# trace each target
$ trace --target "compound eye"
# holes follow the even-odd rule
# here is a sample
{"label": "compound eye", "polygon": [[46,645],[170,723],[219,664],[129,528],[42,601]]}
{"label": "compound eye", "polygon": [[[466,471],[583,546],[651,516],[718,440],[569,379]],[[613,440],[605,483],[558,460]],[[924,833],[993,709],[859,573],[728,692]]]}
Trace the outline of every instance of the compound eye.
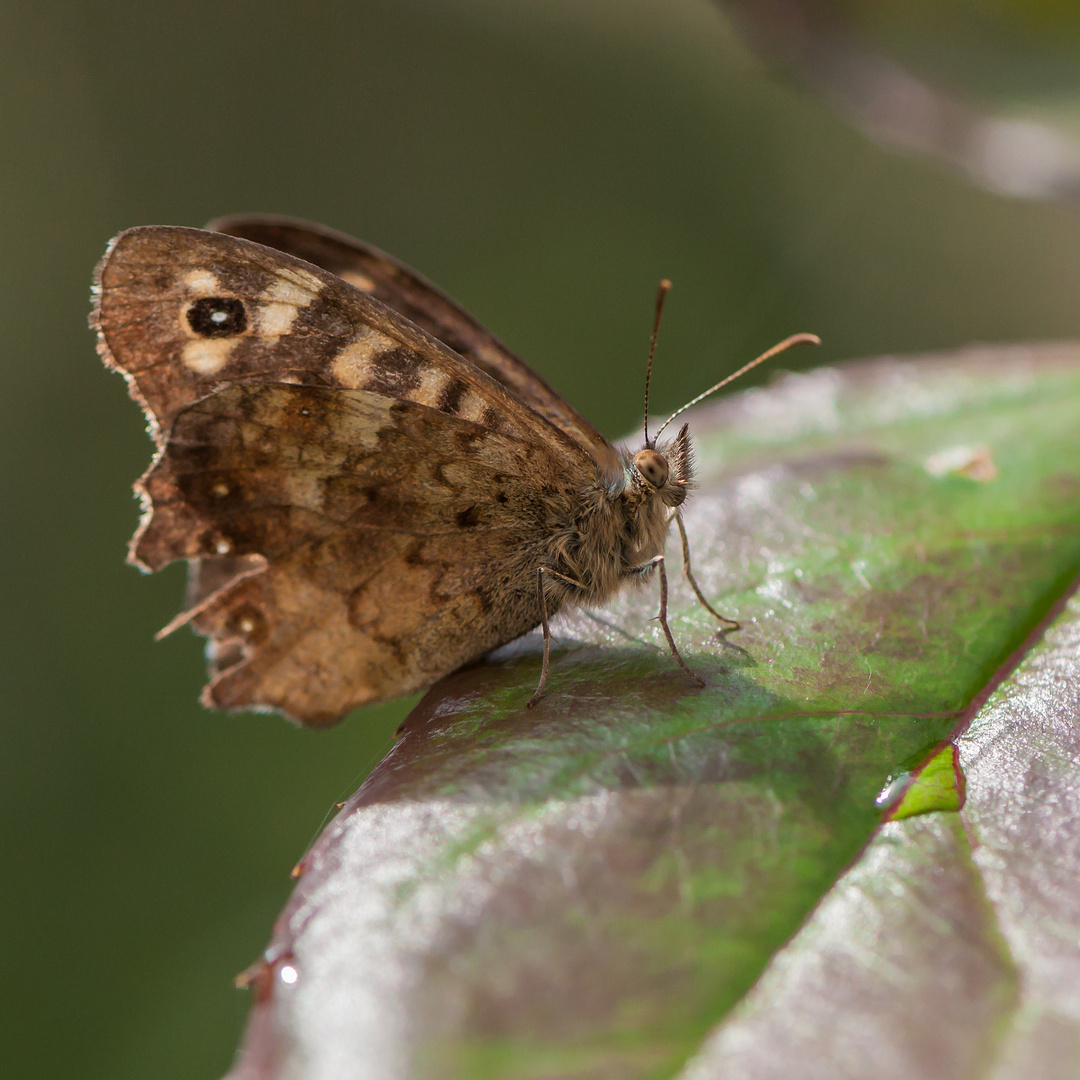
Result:
{"label": "compound eye", "polygon": [[646,448],[638,452],[633,459],[633,464],[641,476],[653,487],[659,489],[665,485],[669,476],[669,466],[664,456],[652,449]]}

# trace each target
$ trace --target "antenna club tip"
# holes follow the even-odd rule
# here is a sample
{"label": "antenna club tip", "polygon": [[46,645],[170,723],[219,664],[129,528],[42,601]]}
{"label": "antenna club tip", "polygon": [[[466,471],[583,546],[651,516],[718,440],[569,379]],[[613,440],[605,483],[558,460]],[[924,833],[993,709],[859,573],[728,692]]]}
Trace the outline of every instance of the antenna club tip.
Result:
{"label": "antenna club tip", "polygon": [[660,291],[666,292],[671,289],[672,285],[672,281],[667,278],[662,278],[659,284]]}
{"label": "antenna club tip", "polygon": [[792,335],[781,343],[782,348],[781,351],[791,347],[804,344],[815,345],[820,345],[822,341],[818,334],[805,332]]}

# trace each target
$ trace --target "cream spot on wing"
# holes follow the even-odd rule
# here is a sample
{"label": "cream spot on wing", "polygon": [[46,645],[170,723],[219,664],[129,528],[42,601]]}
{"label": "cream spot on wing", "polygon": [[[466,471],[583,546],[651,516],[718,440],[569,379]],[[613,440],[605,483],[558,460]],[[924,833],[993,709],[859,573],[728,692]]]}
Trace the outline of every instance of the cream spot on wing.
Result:
{"label": "cream spot on wing", "polygon": [[277,336],[288,333],[298,314],[298,307],[293,304],[281,302],[261,304],[257,312],[257,325],[259,334],[265,336]]}
{"label": "cream spot on wing", "polygon": [[488,404],[483,397],[470,389],[462,397],[455,411],[459,418],[476,423],[480,423]]}
{"label": "cream spot on wing", "polygon": [[314,275],[302,270],[293,268],[277,270],[277,277],[260,295],[261,300],[288,304],[294,307],[308,307],[323,289],[323,282]]}
{"label": "cream spot on wing", "polygon": [[365,292],[372,293],[375,288],[375,283],[373,279],[363,273],[353,270],[347,270],[340,275],[343,280]]}
{"label": "cream spot on wing", "polygon": [[256,315],[258,334],[267,337],[277,337],[290,331],[300,309],[309,307],[323,289],[323,283],[315,276],[302,270],[289,268],[278,270],[275,279],[258,296],[259,304]]}
{"label": "cream spot on wing", "polygon": [[200,296],[210,296],[217,295],[222,291],[219,280],[213,273],[206,270],[197,269],[191,271],[182,278],[182,284],[192,292]]}
{"label": "cream spot on wing", "polygon": [[433,365],[424,367],[418,372],[420,380],[419,384],[409,392],[409,399],[419,404],[434,408],[438,408],[440,397],[444,389],[450,383],[450,376]]}
{"label": "cream spot on wing", "polygon": [[223,538],[217,541],[214,548],[219,555],[228,555],[233,549],[231,542],[227,539]]}
{"label": "cream spot on wing", "polygon": [[212,375],[223,369],[227,363],[238,339],[234,338],[222,338],[218,339],[195,339],[186,343],[181,354],[182,363],[193,372],[202,375]]}
{"label": "cream spot on wing", "polygon": [[369,327],[364,327],[355,335],[354,339],[337,354],[331,364],[331,372],[341,385],[351,389],[363,389],[375,373],[374,359],[380,353],[393,349],[395,343],[388,337]]}

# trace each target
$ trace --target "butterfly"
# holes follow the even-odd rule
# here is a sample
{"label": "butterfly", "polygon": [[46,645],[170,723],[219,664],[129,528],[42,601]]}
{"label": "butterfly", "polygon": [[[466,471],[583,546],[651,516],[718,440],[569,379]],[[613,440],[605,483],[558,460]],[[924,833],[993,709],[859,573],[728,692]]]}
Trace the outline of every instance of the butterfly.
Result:
{"label": "butterfly", "polygon": [[[144,511],[127,559],[146,572],[186,559],[190,574],[184,610],[161,634],[187,624],[206,637],[210,679],[201,700],[213,708],[273,710],[308,725],[330,724],[356,706],[410,694],[540,625],[544,635],[544,662],[532,706],[544,692],[550,661],[550,617],[566,605],[599,605],[627,584],[660,575],[660,624],[676,661],[693,678],[668,628],[664,543],[673,520],[682,536],[684,567],[697,597],[725,625],[738,625],[713,610],[694,581],[680,509],[693,485],[693,453],[687,425],[663,443],[659,438],[681,408],[636,452],[616,448],[486,329],[418,273],[372,247],[321,226],[285,218],[246,216],[213,221],[208,229],[139,226],[115,237],[96,271],[92,319],[105,365],[122,373],[147,417],[157,456],[136,486]],[[794,335],[749,366],[814,335]]]}

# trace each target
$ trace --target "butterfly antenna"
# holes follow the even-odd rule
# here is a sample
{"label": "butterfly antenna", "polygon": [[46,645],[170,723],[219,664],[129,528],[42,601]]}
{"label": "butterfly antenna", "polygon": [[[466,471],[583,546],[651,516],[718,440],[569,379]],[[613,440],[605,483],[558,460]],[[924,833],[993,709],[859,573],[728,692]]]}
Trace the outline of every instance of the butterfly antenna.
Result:
{"label": "butterfly antenna", "polygon": [[662,432],[676,417],[760,364],[793,347],[802,344],[821,345],[821,340],[817,335],[809,333],[800,333],[788,337],[687,403],[668,417],[656,434],[657,439]]}
{"label": "butterfly antenna", "polygon": [[648,434],[649,392],[655,350],[664,302],[672,284],[670,280],[665,278],[659,284],[656,302],[655,315],[650,345],[645,385],[644,404],[644,434],[646,447],[652,447]]}

